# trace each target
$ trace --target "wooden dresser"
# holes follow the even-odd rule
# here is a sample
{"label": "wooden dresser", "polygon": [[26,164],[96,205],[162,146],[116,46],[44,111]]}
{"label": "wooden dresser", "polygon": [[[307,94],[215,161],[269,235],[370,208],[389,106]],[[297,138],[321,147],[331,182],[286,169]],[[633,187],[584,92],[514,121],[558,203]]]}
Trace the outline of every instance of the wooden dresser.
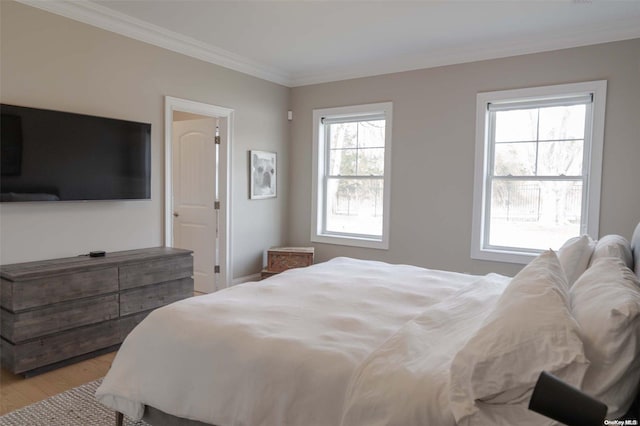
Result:
{"label": "wooden dresser", "polygon": [[3,367],[16,374],[32,375],[101,353],[116,349],[130,331],[153,309],[193,295],[193,260],[192,251],[159,247],[110,253],[103,257],[82,256],[0,266],[1,363]]}

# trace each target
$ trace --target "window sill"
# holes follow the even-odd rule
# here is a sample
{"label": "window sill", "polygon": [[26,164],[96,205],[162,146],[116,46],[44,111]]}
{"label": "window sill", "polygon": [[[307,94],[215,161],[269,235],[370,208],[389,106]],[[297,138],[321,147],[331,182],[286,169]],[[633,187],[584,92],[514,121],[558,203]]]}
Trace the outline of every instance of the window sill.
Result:
{"label": "window sill", "polygon": [[315,235],[311,235],[311,241],[314,242],[338,245],[366,248],[381,249],[388,250],[388,241],[384,239],[361,238],[350,236],[331,235],[325,234]]}
{"label": "window sill", "polygon": [[477,260],[483,260],[519,264],[527,264],[537,257],[539,253],[523,252],[492,249],[472,249],[471,258]]}

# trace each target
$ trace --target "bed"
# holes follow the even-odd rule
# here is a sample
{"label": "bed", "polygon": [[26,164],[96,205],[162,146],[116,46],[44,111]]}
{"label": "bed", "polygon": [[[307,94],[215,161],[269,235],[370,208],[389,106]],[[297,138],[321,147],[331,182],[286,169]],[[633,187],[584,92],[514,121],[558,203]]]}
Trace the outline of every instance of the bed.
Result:
{"label": "bed", "polygon": [[495,274],[478,276],[341,257],[306,268],[293,269],[261,282],[247,283],[212,294],[180,301],[152,312],[125,340],[96,395],[99,402],[135,420],[143,418],[153,425],[332,425],[417,425],[496,424],[545,425],[553,422],[526,408],[538,375],[544,370],[598,398],[609,406],[608,419],[620,418],[632,408],[640,379],[640,259],[640,223],[630,243],[619,236],[607,236],[595,242],[585,236],[568,241],[558,252],[545,251],[513,278]]}

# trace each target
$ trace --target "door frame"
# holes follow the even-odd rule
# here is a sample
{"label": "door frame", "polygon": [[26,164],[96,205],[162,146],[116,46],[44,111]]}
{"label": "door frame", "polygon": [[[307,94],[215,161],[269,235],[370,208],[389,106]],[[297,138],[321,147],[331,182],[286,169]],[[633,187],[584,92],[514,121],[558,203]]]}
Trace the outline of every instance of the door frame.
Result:
{"label": "door frame", "polygon": [[219,129],[222,140],[219,150],[219,159],[218,182],[220,207],[219,214],[218,236],[220,249],[218,263],[220,267],[220,273],[216,280],[217,289],[229,287],[232,279],[231,225],[232,197],[230,172],[231,174],[234,110],[232,109],[169,96],[165,96],[165,187],[164,230],[164,247],[173,247],[173,178],[172,171],[173,151],[172,147],[173,135],[173,112],[178,111],[192,113],[209,117],[226,119],[224,127]]}

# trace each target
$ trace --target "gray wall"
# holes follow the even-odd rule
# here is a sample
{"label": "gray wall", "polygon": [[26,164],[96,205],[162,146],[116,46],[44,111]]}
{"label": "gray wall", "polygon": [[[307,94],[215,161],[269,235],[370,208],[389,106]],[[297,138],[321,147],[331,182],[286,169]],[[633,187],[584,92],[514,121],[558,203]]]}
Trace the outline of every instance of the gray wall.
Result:
{"label": "gray wall", "polygon": [[292,90],[292,106],[294,117],[291,133],[289,210],[290,214],[289,237],[292,244],[309,245],[311,207],[312,109],[392,100],[394,109],[390,243],[389,250],[363,249],[315,243],[317,261],[340,255],[419,265],[426,267],[476,273],[497,272],[514,275],[522,266],[470,260],[475,136],[475,101],[478,92],[604,79],[608,80],[600,234],[619,233],[629,238],[640,216],[640,39],[628,41],[428,69],[296,88]]}
{"label": "gray wall", "polygon": [[[318,261],[341,255],[421,265],[427,267],[477,273],[492,271],[514,274],[521,266],[471,260],[469,255],[473,185],[475,98],[477,92],[600,79],[608,80],[600,234],[619,233],[628,237],[640,216],[640,167],[640,39],[503,59],[471,63],[290,89],[12,2],[1,1],[1,63],[0,98],[1,102],[141,121],[152,123],[152,201],[14,204],[0,204],[0,264],[73,255],[101,248],[109,251],[163,245],[164,166],[163,101],[165,94],[236,109],[232,172],[233,186],[233,277],[240,277],[260,271],[263,249],[280,244],[310,245],[311,110],[318,108],[386,101],[394,101],[394,127],[392,160],[391,233],[390,250],[373,250],[316,244]],[[248,200],[248,154],[249,149],[278,151],[279,191],[277,199],[254,201]],[[291,105],[295,118],[289,127],[285,112]]]}
{"label": "gray wall", "polygon": [[164,171],[164,96],[168,95],[235,109],[235,120],[232,173],[233,185],[233,277],[239,277],[258,272],[262,264],[262,251],[269,246],[285,244],[287,231],[287,190],[280,190],[277,199],[253,201],[248,200],[248,149],[272,150],[279,154],[279,188],[287,188],[289,124],[286,119],[290,93],[288,88],[149,45],[14,2],[1,1],[1,101],[5,103],[147,122],[152,123],[152,199],[148,201],[124,201],[0,204],[0,264],[74,255],[100,249],[110,251],[163,245]]}

